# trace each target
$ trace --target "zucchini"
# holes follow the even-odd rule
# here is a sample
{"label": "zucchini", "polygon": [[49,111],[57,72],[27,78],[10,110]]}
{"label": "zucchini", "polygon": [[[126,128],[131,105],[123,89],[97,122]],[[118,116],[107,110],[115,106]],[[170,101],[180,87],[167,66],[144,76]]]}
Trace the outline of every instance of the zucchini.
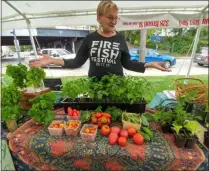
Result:
{"label": "zucchini", "polygon": [[153,138],[153,133],[149,128],[145,127],[141,127],[141,129],[144,133],[148,134],[151,139]]}

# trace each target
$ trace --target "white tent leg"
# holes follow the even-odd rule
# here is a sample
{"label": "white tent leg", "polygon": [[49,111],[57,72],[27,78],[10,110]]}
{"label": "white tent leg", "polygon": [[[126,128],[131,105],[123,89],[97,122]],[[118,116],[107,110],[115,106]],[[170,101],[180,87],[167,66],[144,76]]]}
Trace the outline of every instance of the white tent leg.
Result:
{"label": "white tent leg", "polygon": [[37,57],[37,53],[35,44],[34,39],[31,33],[31,28],[30,21],[28,20],[26,20],[27,25],[28,29],[31,42],[35,56],[36,59]]}
{"label": "white tent leg", "polygon": [[186,75],[186,78],[189,78],[189,76],[191,69],[193,61],[196,51],[199,40],[200,33],[201,29],[201,25],[203,18],[203,14],[201,14],[200,20],[200,24],[199,24],[197,29],[194,43],[191,55],[189,67],[188,71]]}

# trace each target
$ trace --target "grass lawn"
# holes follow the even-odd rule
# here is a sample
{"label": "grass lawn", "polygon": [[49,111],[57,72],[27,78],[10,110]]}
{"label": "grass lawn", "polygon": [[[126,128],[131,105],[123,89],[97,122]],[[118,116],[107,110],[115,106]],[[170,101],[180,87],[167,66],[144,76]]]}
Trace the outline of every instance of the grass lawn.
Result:
{"label": "grass lawn", "polygon": [[[153,89],[153,90],[150,97],[145,97],[148,102],[150,102],[154,96],[157,92],[162,92],[164,90],[174,90],[175,88],[175,79],[182,78],[184,78],[184,76],[144,76],[147,80],[147,81],[151,82]],[[201,80],[206,84],[208,84],[208,75],[194,75],[189,78],[197,78]],[[72,79],[76,79],[81,77],[73,76],[71,77],[62,77],[62,79],[63,85],[66,81],[70,81]],[[193,82],[196,83],[200,83],[198,82]]]}

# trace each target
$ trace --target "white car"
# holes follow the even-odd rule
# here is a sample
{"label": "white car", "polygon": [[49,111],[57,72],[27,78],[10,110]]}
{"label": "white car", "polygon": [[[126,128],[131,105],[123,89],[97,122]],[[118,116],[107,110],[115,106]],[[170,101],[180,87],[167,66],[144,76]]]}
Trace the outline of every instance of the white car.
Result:
{"label": "white car", "polygon": [[[64,49],[48,48],[47,49],[43,49],[39,52],[42,54],[46,54],[50,56],[51,57],[58,59],[62,58],[65,59],[71,59],[75,58],[76,54],[74,54],[70,52],[65,49]],[[29,56],[25,56],[24,59],[24,61],[28,63],[30,60],[35,58],[34,54],[32,51]],[[52,67],[57,66],[52,64],[50,66]],[[40,58],[39,54],[38,57],[39,58]]]}

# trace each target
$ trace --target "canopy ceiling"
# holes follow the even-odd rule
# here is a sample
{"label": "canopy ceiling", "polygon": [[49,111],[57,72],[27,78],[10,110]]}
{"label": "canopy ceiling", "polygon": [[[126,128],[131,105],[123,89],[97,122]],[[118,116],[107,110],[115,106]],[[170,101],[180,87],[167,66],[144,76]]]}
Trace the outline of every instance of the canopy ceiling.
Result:
{"label": "canopy ceiling", "polygon": [[[96,9],[99,1],[34,1],[7,1],[10,3],[28,18],[31,22],[32,28],[46,28],[60,26],[70,26],[93,25],[97,25],[96,16]],[[114,1],[118,6],[120,10],[120,14],[122,17],[127,15],[132,16],[142,16],[147,15],[148,17],[154,14],[164,15],[165,14],[188,14],[191,16],[194,14],[199,15],[204,7],[208,5],[208,1]],[[26,22],[23,16],[22,16],[16,11],[10,7],[7,3],[3,1],[2,4],[2,30],[11,29],[20,29],[27,28]]]}

